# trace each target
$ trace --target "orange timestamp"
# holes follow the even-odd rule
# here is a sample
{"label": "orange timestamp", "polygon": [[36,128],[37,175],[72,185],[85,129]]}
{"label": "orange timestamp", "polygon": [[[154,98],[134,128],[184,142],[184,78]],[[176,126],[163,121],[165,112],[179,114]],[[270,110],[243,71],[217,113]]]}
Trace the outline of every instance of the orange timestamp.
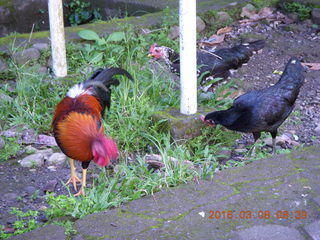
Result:
{"label": "orange timestamp", "polygon": [[215,210],[210,210],[209,213],[208,219],[268,219],[272,218],[283,219],[306,219],[308,216],[307,211],[303,210],[290,211],[284,210],[271,211],[267,210],[260,210],[256,211],[250,210],[235,211],[229,210],[223,211]]}

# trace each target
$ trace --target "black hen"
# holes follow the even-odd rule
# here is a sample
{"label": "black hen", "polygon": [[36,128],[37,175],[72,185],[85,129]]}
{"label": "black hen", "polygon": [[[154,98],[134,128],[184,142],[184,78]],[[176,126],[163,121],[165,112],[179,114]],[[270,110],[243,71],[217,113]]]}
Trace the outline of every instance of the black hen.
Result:
{"label": "black hen", "polygon": [[[197,60],[198,70],[197,74],[199,78],[203,73],[203,79],[209,76],[218,77],[225,77],[230,69],[236,69],[242,66],[241,65],[248,62],[253,53],[261,49],[265,46],[265,40],[259,40],[253,42],[245,43],[235,46],[231,48],[222,48],[215,51],[211,52],[200,50],[197,51]],[[155,42],[150,48],[149,55],[157,59],[163,59],[173,73],[180,74],[180,63],[179,54],[175,53],[173,49],[163,46],[158,46]]]}
{"label": "black hen", "polygon": [[300,88],[303,84],[304,80],[304,69],[301,64],[301,63],[296,57],[292,57],[287,64],[281,77],[275,85],[264,89],[251,91],[237,98],[234,102],[231,108],[221,111],[212,112],[203,117],[202,115],[202,120],[210,125],[220,124],[229,129],[242,132],[254,133],[253,134],[255,141],[259,138],[262,131],[270,132],[273,140],[273,153],[275,153],[275,140],[278,128],[285,120],[293,110],[295,101],[299,93]]}

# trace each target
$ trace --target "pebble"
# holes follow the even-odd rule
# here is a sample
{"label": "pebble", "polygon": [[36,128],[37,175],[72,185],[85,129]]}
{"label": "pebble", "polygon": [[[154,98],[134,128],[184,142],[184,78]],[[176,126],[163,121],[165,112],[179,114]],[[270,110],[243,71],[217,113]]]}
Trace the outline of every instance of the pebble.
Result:
{"label": "pebble", "polygon": [[24,158],[20,161],[20,165],[23,167],[29,167],[27,168],[35,167],[39,167],[43,165],[44,163],[44,155],[40,153],[37,153],[30,155]]}
{"label": "pebble", "polygon": [[36,188],[32,186],[27,186],[24,188],[24,192],[26,192],[29,196],[33,194],[36,190]]}
{"label": "pebble", "polygon": [[66,159],[66,155],[62,153],[53,153],[49,158],[47,162],[48,162],[49,165],[61,165],[65,163]]}
{"label": "pebble", "polygon": [[43,155],[44,160],[48,160],[51,155],[53,154],[53,151],[50,147],[49,149],[39,150],[37,150],[36,154],[40,154]]}
{"label": "pebble", "polygon": [[18,196],[18,194],[14,193],[8,193],[3,195],[3,199],[7,200],[5,201],[11,201],[9,202],[17,200]]}
{"label": "pebble", "polygon": [[44,190],[45,193],[48,192],[50,193],[55,191],[56,186],[58,182],[58,181],[54,179],[55,180],[52,180],[48,181],[46,185],[43,190]]}
{"label": "pebble", "polygon": [[234,151],[238,153],[243,153],[249,151],[246,149],[239,148],[234,150]]}
{"label": "pebble", "polygon": [[314,130],[316,133],[320,135],[320,126],[317,126]]}

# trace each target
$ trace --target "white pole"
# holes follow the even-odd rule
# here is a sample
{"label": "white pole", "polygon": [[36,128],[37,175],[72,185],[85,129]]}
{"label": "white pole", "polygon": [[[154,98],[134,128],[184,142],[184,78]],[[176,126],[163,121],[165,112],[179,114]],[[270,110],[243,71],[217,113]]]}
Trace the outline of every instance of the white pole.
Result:
{"label": "white pole", "polygon": [[180,74],[181,90],[181,94],[180,113],[188,115],[195,114],[197,111],[197,72],[196,45],[196,0],[180,0],[179,5],[179,14],[180,36]]}
{"label": "white pole", "polygon": [[64,26],[63,15],[62,0],[48,0],[48,7],[50,27],[50,33],[52,53],[53,70],[54,74],[58,77],[63,77],[67,75],[67,69],[66,54],[65,43]]}

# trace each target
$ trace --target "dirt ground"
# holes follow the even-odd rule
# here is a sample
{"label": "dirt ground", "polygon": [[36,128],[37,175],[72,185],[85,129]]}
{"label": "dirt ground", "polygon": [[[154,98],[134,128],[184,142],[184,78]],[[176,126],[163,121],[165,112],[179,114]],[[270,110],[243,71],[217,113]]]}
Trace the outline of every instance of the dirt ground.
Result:
{"label": "dirt ground", "polygon": [[[313,28],[310,22],[274,27],[268,24],[256,23],[252,26],[240,26],[236,24],[231,38],[227,39],[223,46],[229,46],[238,41],[240,37],[244,37],[248,40],[258,39],[263,38],[267,40],[267,44],[262,53],[254,55],[248,63],[231,76],[240,79],[240,87],[246,91],[250,89],[258,89],[269,86],[275,83],[281,75],[272,73],[276,70],[282,71],[285,65],[291,56],[296,56],[301,58],[306,62],[320,62],[320,35],[317,29]],[[49,182],[56,182],[57,185],[55,191],[57,194],[68,193],[62,182],[66,181],[70,174],[68,164],[58,167],[55,172],[49,169],[45,166],[35,169],[22,168],[15,159],[0,163],[0,179],[2,183],[0,190],[0,224],[7,225],[10,230],[10,224],[14,222],[15,217],[9,214],[10,207],[17,207],[23,211],[32,210],[37,210],[41,212],[46,206],[44,196],[44,190]],[[297,142],[301,145],[319,144],[320,140],[320,132],[315,131],[316,127],[320,125],[320,71],[307,70],[306,75],[306,80],[298,98],[295,109],[297,113],[291,116],[280,128],[280,134],[284,132],[293,131],[298,138]],[[88,179],[88,183],[91,183],[98,171],[94,163],[89,166]],[[242,143],[248,144],[252,143],[252,137],[247,134],[243,134]],[[39,217],[39,221],[46,221],[43,214]],[[81,170],[80,165],[77,170]]]}

